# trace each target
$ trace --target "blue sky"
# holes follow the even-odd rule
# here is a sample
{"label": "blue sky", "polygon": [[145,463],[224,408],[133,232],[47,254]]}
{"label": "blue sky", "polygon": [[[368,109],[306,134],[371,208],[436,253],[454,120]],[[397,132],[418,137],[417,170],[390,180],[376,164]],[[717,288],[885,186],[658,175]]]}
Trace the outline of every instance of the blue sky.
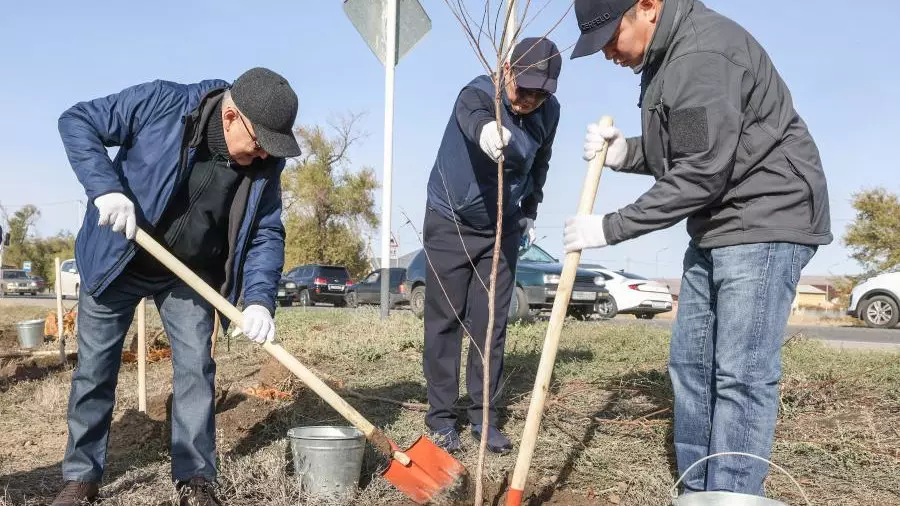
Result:
{"label": "blue sky", "polygon": [[[362,128],[369,136],[351,154],[354,167],[369,166],[382,173],[384,69],[344,15],[340,0],[254,1],[63,2],[20,2],[4,12],[4,30],[0,31],[0,60],[4,69],[0,92],[5,120],[0,123],[0,150],[3,154],[0,203],[10,211],[32,202],[43,210],[38,233],[49,234],[78,227],[78,200],[86,197],[68,165],[55,125],[60,113],[75,102],[113,93],[133,84],[160,78],[183,83],[214,77],[232,80],[249,67],[264,65],[284,74],[300,95],[299,124],[323,123],[344,112],[365,112]],[[706,4],[744,25],[766,48],[792,92],[796,106],[819,145],[829,183],[835,243],[821,249],[807,269],[807,274],[840,274],[857,270],[839,239],[853,216],[849,201],[853,191],[880,185],[900,193],[896,148],[900,137],[900,100],[897,93],[900,4],[892,0],[874,0],[857,9],[838,1],[809,2],[709,0]],[[432,31],[398,64],[396,80],[393,228],[405,253],[418,247],[415,229],[405,224],[404,211],[421,230],[427,178],[455,97],[461,86],[482,71],[444,1],[421,0],[433,23]],[[627,135],[639,134],[638,77],[597,57],[569,60],[567,50],[558,91],[562,115],[537,229],[542,245],[553,254],[561,254],[562,222],[575,208],[585,168],[580,148],[586,124],[610,113]],[[586,251],[583,258],[653,276],[679,277],[681,258],[688,239],[683,224],[615,247]],[[631,202],[653,184],[650,178],[604,172],[594,212],[607,213]],[[543,15],[523,35],[541,35],[567,8],[569,1],[551,0]],[[563,49],[578,38],[573,14],[550,36]],[[374,233],[373,247],[379,252],[379,237]]]}

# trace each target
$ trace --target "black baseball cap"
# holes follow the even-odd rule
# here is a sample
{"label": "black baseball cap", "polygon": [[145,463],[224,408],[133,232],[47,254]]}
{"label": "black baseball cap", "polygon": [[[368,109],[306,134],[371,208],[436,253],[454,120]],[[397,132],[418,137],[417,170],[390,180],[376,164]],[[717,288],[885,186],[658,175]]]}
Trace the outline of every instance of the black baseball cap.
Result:
{"label": "black baseball cap", "polygon": [[575,0],[574,4],[576,17],[581,34],[571,55],[572,59],[593,54],[601,50],[612,38],[624,14],[637,3],[637,0]]}
{"label": "black baseball cap", "polygon": [[532,89],[538,89],[551,93],[555,93],[557,88],[557,82],[561,69],[562,59],[556,45],[550,39],[533,37],[523,39],[514,47],[510,60],[510,64],[516,76],[516,85],[523,88]]}
{"label": "black baseball cap", "polygon": [[247,71],[234,82],[231,89],[232,99],[239,110],[252,124],[259,144],[269,155],[281,158],[299,156],[302,152],[293,133],[293,128],[298,110],[298,97],[285,78],[275,72],[266,68],[258,67]]}

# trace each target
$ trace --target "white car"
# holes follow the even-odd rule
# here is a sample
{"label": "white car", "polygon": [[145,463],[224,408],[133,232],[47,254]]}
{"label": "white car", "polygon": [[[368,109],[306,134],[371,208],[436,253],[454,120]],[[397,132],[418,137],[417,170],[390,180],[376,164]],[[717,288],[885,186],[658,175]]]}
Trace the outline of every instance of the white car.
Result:
{"label": "white car", "polygon": [[867,326],[875,328],[896,328],[900,316],[900,272],[890,272],[870,278],[855,286],[851,293],[847,311],[848,315],[863,320]]}
{"label": "white car", "polygon": [[603,318],[611,318],[618,314],[633,314],[639,319],[653,319],[657,314],[671,311],[673,307],[673,298],[667,285],[651,280],[638,275],[622,271],[614,271],[598,265],[582,264],[579,268],[595,272],[604,278],[606,287],[610,293],[609,302],[598,304],[597,311]]}
{"label": "white car", "polygon": [[78,294],[80,289],[80,277],[75,259],[69,259],[62,262],[61,267],[60,279],[62,296],[65,298],[67,297],[78,298]]}

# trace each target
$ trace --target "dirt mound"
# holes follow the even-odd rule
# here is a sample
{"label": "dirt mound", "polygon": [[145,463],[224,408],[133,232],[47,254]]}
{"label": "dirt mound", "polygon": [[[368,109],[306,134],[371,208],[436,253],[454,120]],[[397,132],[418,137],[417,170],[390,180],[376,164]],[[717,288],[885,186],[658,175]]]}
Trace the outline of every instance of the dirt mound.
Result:
{"label": "dirt mound", "polygon": [[53,373],[63,369],[57,355],[45,356],[17,358],[6,360],[0,360],[0,392],[4,392],[8,390],[10,385],[22,381],[40,380]]}
{"label": "dirt mound", "polygon": [[0,351],[4,351],[17,350],[19,346],[18,345],[17,331],[15,325],[0,325]]}
{"label": "dirt mound", "polygon": [[283,366],[274,358],[270,358],[261,368],[259,374],[259,381],[261,386],[287,392],[292,391],[292,384],[295,377],[290,371]]}
{"label": "dirt mound", "polygon": [[[587,496],[564,489],[557,489],[553,484],[549,483],[542,487],[535,487],[530,484],[526,487],[522,503],[527,505],[592,506],[602,506],[618,504],[618,497],[614,495],[603,500],[595,496],[592,491]],[[460,479],[443,494],[433,498],[429,504],[436,506],[460,506],[473,504],[475,491],[475,487],[470,475]],[[497,505],[506,503],[506,494],[509,487],[508,478],[501,482],[487,481],[484,485],[484,498],[487,504]],[[416,503],[407,500],[402,504],[412,506]]]}

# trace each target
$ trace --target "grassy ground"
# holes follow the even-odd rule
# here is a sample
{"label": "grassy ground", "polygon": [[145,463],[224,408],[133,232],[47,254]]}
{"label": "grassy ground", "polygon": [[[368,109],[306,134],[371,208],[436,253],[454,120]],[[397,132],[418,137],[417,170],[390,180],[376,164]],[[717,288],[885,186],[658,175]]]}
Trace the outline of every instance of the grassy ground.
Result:
{"label": "grassy ground", "polygon": [[[640,325],[611,327],[599,322],[567,322],[547,410],[529,479],[531,504],[626,505],[664,505],[675,477],[671,449],[671,391],[666,370],[668,332]],[[799,480],[814,504],[900,505],[900,361],[897,354],[832,351],[813,342],[793,340],[785,346],[781,410],[773,459]],[[344,424],[337,414],[298,383],[271,371],[265,352],[236,340],[229,348],[221,342],[217,354],[218,370],[217,435],[222,491],[229,505],[302,505],[287,449],[286,430],[297,425]],[[383,323],[373,311],[289,311],[278,313],[279,334],[284,346],[342,391],[409,402],[414,409],[426,399],[421,369],[422,323],[403,311]],[[60,482],[60,462],[66,442],[65,411],[72,366],[55,370],[36,380],[13,382],[0,395],[0,506],[48,504]],[[172,499],[167,448],[166,399],[171,389],[171,363],[165,360],[148,365],[150,406],[148,415],[136,413],[136,365],[123,365],[109,447],[109,464],[103,493],[106,505],[161,505]],[[503,423],[505,431],[517,440],[521,429],[547,323],[512,325],[507,344]],[[349,397],[349,401],[402,445],[412,443],[423,431],[423,412],[387,402]],[[381,461],[368,450],[357,505],[399,505],[407,502],[376,474]],[[791,504],[802,504],[801,497],[786,478],[773,473],[766,483],[767,494]],[[514,465],[514,454],[487,457],[488,476],[497,491]],[[262,383],[292,393],[287,400],[268,400],[247,393]],[[473,470],[477,453],[477,442],[465,431],[460,461]],[[3,309],[0,322],[14,310]]]}

